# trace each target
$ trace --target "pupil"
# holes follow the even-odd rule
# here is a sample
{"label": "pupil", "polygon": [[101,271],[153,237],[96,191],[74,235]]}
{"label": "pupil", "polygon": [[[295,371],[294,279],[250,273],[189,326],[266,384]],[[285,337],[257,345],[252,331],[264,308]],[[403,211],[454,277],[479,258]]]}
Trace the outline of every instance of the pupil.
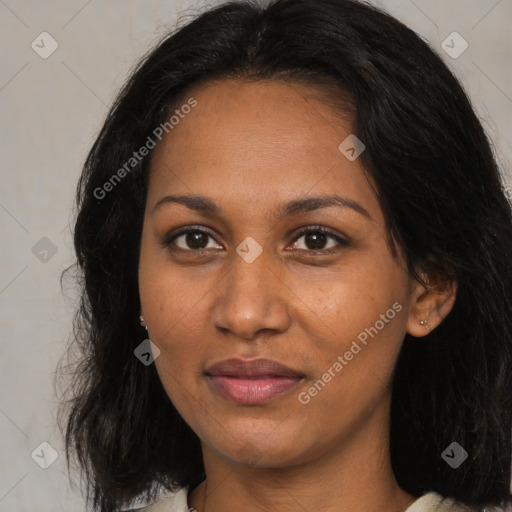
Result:
{"label": "pupil", "polygon": [[[313,249],[318,249],[322,248],[322,247],[325,242],[326,235],[322,233],[307,233],[306,236],[305,241],[308,248]],[[309,243],[312,242],[312,244]]]}
{"label": "pupil", "polygon": [[194,249],[204,249],[207,245],[207,235],[199,232],[189,233],[186,236],[186,242],[188,246]]}

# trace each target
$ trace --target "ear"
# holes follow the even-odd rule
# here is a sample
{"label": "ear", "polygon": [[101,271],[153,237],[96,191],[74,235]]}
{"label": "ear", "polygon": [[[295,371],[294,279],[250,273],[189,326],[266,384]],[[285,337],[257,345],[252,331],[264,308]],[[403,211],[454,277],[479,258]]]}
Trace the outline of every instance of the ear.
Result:
{"label": "ear", "polygon": [[409,334],[415,337],[423,337],[440,325],[443,320],[451,311],[456,299],[457,283],[454,278],[453,272],[447,272],[438,269],[430,272],[420,272],[420,276],[424,282],[424,284],[414,281],[411,299],[411,306],[409,312],[406,329]]}

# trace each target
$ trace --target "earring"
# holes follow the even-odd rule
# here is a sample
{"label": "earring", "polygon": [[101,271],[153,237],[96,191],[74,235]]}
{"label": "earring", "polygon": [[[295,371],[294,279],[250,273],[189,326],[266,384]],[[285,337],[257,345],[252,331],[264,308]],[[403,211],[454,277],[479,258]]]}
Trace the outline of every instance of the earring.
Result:
{"label": "earring", "polygon": [[141,314],[139,317],[139,321],[140,325],[146,329],[146,331],[148,330],[143,317]]}
{"label": "earring", "polygon": [[429,328],[428,325],[428,320],[421,320],[419,321],[420,325],[424,326],[428,329]]}

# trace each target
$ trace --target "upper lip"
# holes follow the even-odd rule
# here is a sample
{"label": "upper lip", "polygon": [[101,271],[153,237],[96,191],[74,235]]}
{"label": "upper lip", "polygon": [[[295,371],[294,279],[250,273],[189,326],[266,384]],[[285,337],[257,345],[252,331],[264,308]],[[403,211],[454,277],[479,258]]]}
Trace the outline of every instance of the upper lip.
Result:
{"label": "upper lip", "polygon": [[245,377],[249,378],[260,377],[283,377],[302,378],[303,376],[298,372],[276,361],[264,358],[249,360],[230,358],[221,361],[211,365],[206,370],[207,374],[213,376],[229,376],[239,378]]}

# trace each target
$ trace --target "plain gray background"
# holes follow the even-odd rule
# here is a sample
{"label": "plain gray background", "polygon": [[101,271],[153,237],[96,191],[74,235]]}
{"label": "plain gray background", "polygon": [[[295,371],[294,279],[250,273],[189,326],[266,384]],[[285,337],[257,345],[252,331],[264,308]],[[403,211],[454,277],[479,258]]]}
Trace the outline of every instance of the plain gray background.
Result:
{"label": "plain gray background", "polygon": [[[0,0],[1,67],[0,72],[1,153],[0,158],[0,217],[2,244],[0,255],[1,352],[0,383],[0,511],[21,512],[66,512],[84,510],[83,499],[71,490],[66,473],[62,439],[56,426],[56,400],[53,387],[53,374],[68,341],[75,294],[68,286],[62,294],[59,281],[62,270],[74,261],[69,227],[76,183],[85,157],[97,134],[115,94],[138,59],[172,27],[181,12],[185,21],[207,5],[204,1],[64,0],[39,1]],[[512,186],[512,49],[511,38],[512,0],[384,0],[371,2],[383,7],[431,42],[465,86],[492,141],[507,184]],[[449,56],[441,45],[455,30],[468,42],[468,49],[456,58]],[[48,32],[58,45],[58,49],[45,60],[30,46],[34,40],[41,47],[41,32]],[[48,442],[59,456],[46,470],[35,461],[51,462],[51,450],[41,442]],[[460,50],[461,40],[447,43]]]}

